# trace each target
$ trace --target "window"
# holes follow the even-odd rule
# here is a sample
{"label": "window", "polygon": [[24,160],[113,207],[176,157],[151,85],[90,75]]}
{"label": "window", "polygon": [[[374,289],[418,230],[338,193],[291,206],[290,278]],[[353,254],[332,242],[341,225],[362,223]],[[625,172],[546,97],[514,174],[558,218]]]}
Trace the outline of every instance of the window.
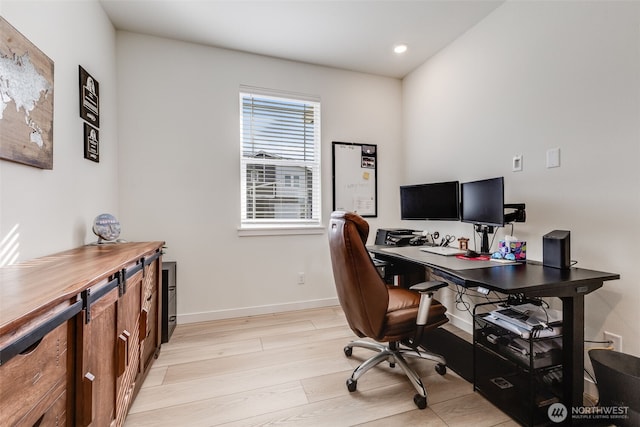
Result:
{"label": "window", "polygon": [[241,87],[240,100],[241,181],[241,228],[272,228],[321,226],[320,188],[320,104],[317,99],[305,99],[296,95],[280,95]]}

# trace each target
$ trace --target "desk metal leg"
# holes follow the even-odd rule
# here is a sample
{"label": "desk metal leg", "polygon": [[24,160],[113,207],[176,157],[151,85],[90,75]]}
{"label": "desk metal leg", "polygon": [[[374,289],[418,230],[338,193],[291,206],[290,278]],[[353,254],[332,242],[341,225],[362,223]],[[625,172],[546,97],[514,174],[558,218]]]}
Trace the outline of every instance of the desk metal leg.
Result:
{"label": "desk metal leg", "polygon": [[564,403],[567,407],[569,418],[570,420],[572,407],[582,406],[584,386],[583,382],[584,362],[584,295],[577,295],[572,297],[562,297],[563,311],[563,389]]}

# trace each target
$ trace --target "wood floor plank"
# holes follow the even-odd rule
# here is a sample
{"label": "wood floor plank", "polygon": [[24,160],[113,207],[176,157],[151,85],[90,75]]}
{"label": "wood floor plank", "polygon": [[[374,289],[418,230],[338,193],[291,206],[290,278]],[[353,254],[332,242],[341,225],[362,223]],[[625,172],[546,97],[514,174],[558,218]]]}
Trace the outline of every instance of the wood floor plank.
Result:
{"label": "wood floor plank", "polygon": [[387,427],[392,426],[413,427],[447,427],[447,424],[440,418],[429,408],[422,410],[420,410],[416,409],[376,420],[359,424],[353,427]]}
{"label": "wood floor plank", "polygon": [[170,427],[181,426],[198,427],[213,426],[249,417],[281,410],[289,407],[304,406],[307,402],[304,392],[299,382],[292,382],[264,388],[259,388],[240,393],[223,395],[213,398],[160,408],[152,411],[130,414],[127,418],[125,426],[130,427],[146,426],[159,427]]}
{"label": "wood floor plank", "polygon": [[279,323],[274,325],[256,325],[250,328],[226,329],[217,329],[209,328],[209,330],[202,328],[188,334],[184,334],[175,338],[175,344],[180,345],[189,344],[194,345],[202,341],[215,341],[219,342],[230,341],[237,341],[274,335],[303,331],[312,331],[317,330],[311,321],[305,320],[300,321]]}
{"label": "wood floor plank", "polygon": [[142,388],[152,387],[161,385],[163,382],[166,374],[167,368],[166,366],[156,366],[154,365],[149,371],[142,385]]}
{"label": "wood floor plank", "polygon": [[310,332],[306,331],[290,333],[279,335],[274,335],[263,337],[261,339],[264,350],[286,347],[290,347],[294,348],[302,344],[315,343],[322,341],[338,339],[342,339],[345,345],[349,341],[355,338],[353,332],[343,324],[343,325],[328,327]]}
{"label": "wood floor plank", "polygon": [[224,424],[225,427],[237,427],[263,425],[302,426],[335,426],[352,425],[390,416],[415,409],[412,399],[407,399],[397,390],[402,388],[399,384],[373,390],[350,393],[345,389],[342,396],[318,402],[311,403],[269,413],[254,417],[247,418]]}
{"label": "wood floor plank", "polygon": [[224,373],[240,372],[248,370],[308,360],[320,357],[327,357],[339,359],[344,359],[341,346],[344,340],[341,338],[323,342],[308,343],[293,350],[289,348],[279,348],[271,350],[266,350],[256,353],[243,354],[227,357],[209,359],[188,363],[178,364],[169,366],[165,379],[165,383],[178,382],[201,378],[205,376],[212,376]]}
{"label": "wood floor plank", "polygon": [[[375,353],[364,349],[354,349],[352,357],[346,358],[343,347],[356,337],[349,328],[341,308],[337,306],[323,308],[185,325],[178,325],[169,343],[163,344],[159,357],[152,367],[126,419],[125,426],[246,426],[279,424],[297,426],[361,426],[374,427],[392,425],[433,427],[474,425],[474,427],[493,426],[510,427],[516,425],[509,418],[474,391],[472,385],[450,371],[443,377],[434,371],[435,362],[407,359],[427,386],[429,407],[418,411],[413,402],[414,389],[399,368],[382,363],[359,379],[357,392],[349,393],[344,383],[355,367]],[[464,331],[454,328],[455,334],[471,339]]]}
{"label": "wood floor plank", "polygon": [[[297,322],[303,321],[312,323],[319,327],[336,326],[341,324],[346,326],[346,321],[343,312],[339,306],[300,311],[296,311],[228,319],[180,325],[174,332],[172,336],[172,341],[208,333],[213,328],[218,331],[236,331],[246,329],[254,329],[258,327],[262,328],[281,325],[286,325]],[[303,317],[300,313],[304,313]]]}
{"label": "wood floor plank", "polygon": [[471,425],[475,427],[486,427],[491,426],[508,421],[509,417],[486,400],[476,393],[469,394],[442,402],[430,405],[431,409],[451,427],[467,427]]}
{"label": "wood floor plank", "polygon": [[147,388],[138,395],[131,409],[131,413],[156,410],[164,407],[185,404],[197,400],[203,400],[230,394],[249,391],[253,389],[266,387],[288,382],[295,381],[314,376],[321,376],[338,371],[344,371],[350,368],[346,361],[338,357],[324,357],[290,362],[284,360],[278,365],[271,365],[261,368],[249,369],[212,376],[204,376],[187,381],[165,383],[159,386]]}
{"label": "wood floor plank", "polygon": [[258,352],[263,349],[262,342],[259,338],[229,342],[204,341],[198,345],[175,345],[164,347],[153,366],[165,366],[174,365],[198,361],[232,356],[249,353]]}
{"label": "wood floor plank", "polygon": [[[422,379],[427,389],[429,405],[441,402],[461,396],[474,393],[472,385],[451,371],[444,376],[436,374],[432,366],[428,366],[428,362],[421,364],[414,364],[422,369],[415,369]],[[346,380],[350,377],[352,370],[314,377],[301,380],[309,401],[313,402],[336,397],[343,394],[342,388],[346,388]],[[386,366],[380,366],[376,369],[372,369],[358,380],[358,390],[370,390],[384,386],[402,384],[406,398],[411,400],[416,391],[399,367],[393,368]],[[425,370],[421,365],[427,365]]]}

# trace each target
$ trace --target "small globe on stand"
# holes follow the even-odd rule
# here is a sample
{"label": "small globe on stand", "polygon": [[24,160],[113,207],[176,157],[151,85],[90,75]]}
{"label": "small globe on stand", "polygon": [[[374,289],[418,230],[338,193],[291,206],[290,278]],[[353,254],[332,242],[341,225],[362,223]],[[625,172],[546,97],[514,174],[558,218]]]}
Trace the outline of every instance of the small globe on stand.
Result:
{"label": "small globe on stand", "polygon": [[93,228],[94,233],[98,238],[97,244],[115,243],[119,236],[121,230],[119,221],[111,214],[100,214],[94,219]]}

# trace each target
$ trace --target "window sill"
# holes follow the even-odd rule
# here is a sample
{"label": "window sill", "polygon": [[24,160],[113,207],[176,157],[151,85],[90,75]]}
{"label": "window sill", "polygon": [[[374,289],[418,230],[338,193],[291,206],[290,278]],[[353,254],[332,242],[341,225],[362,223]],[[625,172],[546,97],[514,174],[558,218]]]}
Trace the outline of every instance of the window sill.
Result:
{"label": "window sill", "polygon": [[239,228],[237,232],[239,237],[260,236],[272,236],[295,235],[306,235],[323,234],[325,231],[325,227],[321,226],[308,226],[304,227],[286,226],[280,227],[260,227],[250,228],[252,227]]}

